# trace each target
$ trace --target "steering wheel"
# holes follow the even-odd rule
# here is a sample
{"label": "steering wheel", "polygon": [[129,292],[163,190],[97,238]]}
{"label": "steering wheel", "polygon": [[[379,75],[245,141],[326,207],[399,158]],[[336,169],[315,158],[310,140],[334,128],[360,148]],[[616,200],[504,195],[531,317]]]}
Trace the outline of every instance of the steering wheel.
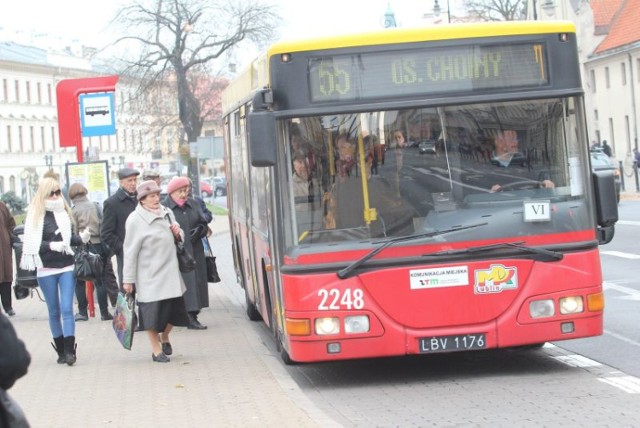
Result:
{"label": "steering wheel", "polygon": [[522,181],[517,181],[502,185],[500,185],[500,189],[497,191],[502,191],[514,189],[522,189],[520,190],[529,189],[536,189],[540,188],[541,184],[539,181],[531,180],[520,180]]}

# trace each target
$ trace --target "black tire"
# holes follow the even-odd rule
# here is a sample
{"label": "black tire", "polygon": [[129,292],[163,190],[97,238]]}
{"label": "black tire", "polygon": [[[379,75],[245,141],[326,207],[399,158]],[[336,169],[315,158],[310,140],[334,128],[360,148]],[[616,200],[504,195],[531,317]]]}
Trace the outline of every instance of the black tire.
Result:
{"label": "black tire", "polygon": [[216,188],[215,191],[215,196],[218,197],[224,196],[224,193],[223,189],[219,188]]}
{"label": "black tire", "polygon": [[254,321],[259,321],[263,320],[261,315],[258,311],[255,305],[255,304],[250,301],[246,287],[245,288],[246,311],[247,317],[248,315],[249,320]]}

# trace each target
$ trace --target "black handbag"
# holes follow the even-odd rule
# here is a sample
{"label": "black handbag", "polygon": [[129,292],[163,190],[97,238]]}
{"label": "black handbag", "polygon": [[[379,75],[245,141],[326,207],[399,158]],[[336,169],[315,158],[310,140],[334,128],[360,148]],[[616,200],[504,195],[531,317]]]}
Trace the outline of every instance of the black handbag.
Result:
{"label": "black handbag", "polygon": [[82,245],[76,252],[74,258],[74,272],[76,279],[87,281],[94,281],[102,278],[104,264],[101,256],[90,251],[87,245]]}
{"label": "black handbag", "polygon": [[[186,273],[190,272],[194,270],[196,266],[196,262],[193,256],[189,252],[184,245],[184,242],[180,241],[174,240],[179,267],[180,272]],[[165,217],[171,225],[172,223],[170,216],[167,213]]]}
{"label": "black handbag", "polygon": [[14,293],[16,300],[21,300],[27,298],[30,294],[31,289],[23,286],[17,283],[13,286]]}
{"label": "black handbag", "polygon": [[207,238],[203,236],[202,241],[203,245],[205,254],[205,258],[207,273],[207,282],[217,283],[221,281],[217,270],[216,259],[213,255]]}
{"label": "black handbag", "polygon": [[175,241],[177,257],[178,258],[179,270],[184,273],[190,272],[194,270],[196,266],[196,262],[192,255],[188,251],[185,247],[183,241]]}

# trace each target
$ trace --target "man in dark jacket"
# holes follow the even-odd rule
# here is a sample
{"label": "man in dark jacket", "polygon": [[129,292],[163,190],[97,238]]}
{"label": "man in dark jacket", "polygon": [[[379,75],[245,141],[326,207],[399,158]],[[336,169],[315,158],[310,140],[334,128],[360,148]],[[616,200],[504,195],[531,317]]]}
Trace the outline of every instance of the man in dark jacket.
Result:
{"label": "man in dark jacket", "polygon": [[134,211],[137,204],[136,191],[138,171],[130,168],[123,168],[118,173],[120,186],[116,193],[104,201],[103,208],[103,219],[101,227],[100,237],[103,244],[107,246],[109,252],[116,255],[118,270],[118,277],[120,288],[122,291],[123,260],[123,245],[125,234],[125,227],[126,221],[130,213]]}
{"label": "man in dark jacket", "polygon": [[14,329],[11,323],[4,315],[0,314],[0,422],[0,427],[28,427],[29,425],[24,413],[13,399],[9,397],[6,391],[11,388],[16,381],[18,379],[26,374],[31,361],[31,357],[22,340],[18,338]]}

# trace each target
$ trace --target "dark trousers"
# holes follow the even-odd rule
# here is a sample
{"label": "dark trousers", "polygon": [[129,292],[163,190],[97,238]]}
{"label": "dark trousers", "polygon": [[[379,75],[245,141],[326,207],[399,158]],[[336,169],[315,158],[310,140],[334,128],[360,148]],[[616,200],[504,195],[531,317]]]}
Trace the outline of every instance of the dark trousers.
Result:
{"label": "dark trousers", "polygon": [[[87,315],[88,301],[86,294],[86,281],[76,280],[76,295],[78,303],[78,312],[85,316]],[[108,312],[107,290],[100,280],[93,282],[95,290],[97,294],[98,302],[101,315],[105,316]]]}
{"label": "dark trousers", "polygon": [[6,311],[12,309],[12,295],[11,282],[2,282],[0,285],[0,297],[3,309]]}

